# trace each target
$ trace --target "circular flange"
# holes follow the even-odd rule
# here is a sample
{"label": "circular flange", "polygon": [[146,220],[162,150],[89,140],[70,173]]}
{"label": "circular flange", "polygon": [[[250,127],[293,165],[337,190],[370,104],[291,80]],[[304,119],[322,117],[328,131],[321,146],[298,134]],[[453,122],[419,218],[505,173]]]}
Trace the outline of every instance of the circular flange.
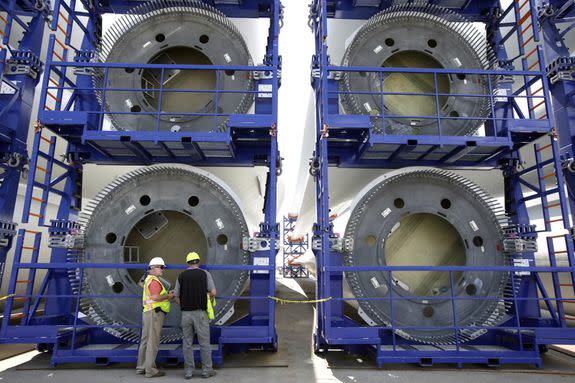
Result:
{"label": "circular flange", "polygon": [[[507,222],[505,216],[496,214],[497,203],[478,187],[464,178],[449,172],[431,169],[405,172],[393,172],[376,180],[361,191],[353,205],[345,236],[354,241],[344,258],[347,266],[507,266],[508,260],[502,249],[503,237],[502,226]],[[496,298],[503,297],[508,278],[506,272],[466,270],[462,272],[453,272],[452,279],[447,271],[394,271],[391,279],[388,271],[346,273],[346,279],[355,296],[361,298],[379,298],[379,300],[360,300],[359,305],[368,324],[399,327],[396,333],[405,338],[432,344],[455,344],[454,329],[426,329],[425,327],[453,327],[452,293],[456,298],[472,298],[456,300],[457,327],[489,326],[498,324],[506,311],[505,301]],[[459,329],[458,336],[460,342],[471,340],[484,333],[482,329]],[[389,299],[394,296],[393,317]],[[471,299],[488,297],[496,299]]]}
{"label": "circular flange", "polygon": [[[441,131],[443,135],[463,135],[475,133],[489,112],[489,97],[463,96],[468,95],[489,95],[488,79],[484,76],[465,74],[438,74],[435,80],[433,73],[384,73],[344,72],[340,83],[341,101],[345,113],[371,115],[374,129],[381,133],[382,123],[379,116],[384,108],[386,133],[410,135],[438,135],[437,120],[438,108],[441,118]],[[413,3],[393,6],[369,19],[359,30],[344,54],[341,66],[364,67],[489,69],[493,60],[493,54],[485,39],[474,26],[461,16],[447,9],[429,4]],[[408,95],[386,94],[382,99],[380,95],[382,84],[384,92],[401,93],[411,93]],[[436,101],[435,88],[440,94]],[[456,97],[452,94],[462,94]]]}
{"label": "circular flange", "polygon": [[[104,96],[100,90],[98,96],[115,129],[134,131],[151,131],[155,130],[176,132],[224,130],[229,114],[245,114],[253,102],[254,80],[251,72],[228,70],[177,70],[145,69],[126,69],[118,68],[96,73],[95,82],[96,88],[102,88],[106,78],[106,89],[122,89],[122,91],[107,90]],[[99,61],[111,63],[203,65],[232,66],[252,66],[253,62],[244,39],[239,31],[224,14],[200,1],[192,0],[161,1],[142,3],[120,18],[104,36],[99,54]],[[163,115],[158,118],[159,104]],[[216,87],[220,92],[216,98]]]}
{"label": "circular flange", "polygon": [[[157,165],[138,169],[118,178],[100,192],[81,217],[86,246],[80,256],[80,262],[99,263],[147,263],[153,257],[161,256],[169,264],[185,264],[185,255],[191,251],[199,251],[203,264],[249,264],[249,253],[242,248],[242,239],[248,235],[248,229],[236,196],[223,182],[207,172],[185,165]],[[142,288],[138,282],[145,271],[140,269],[100,269],[88,268],[83,271],[82,291],[84,295],[112,295],[118,298],[82,298],[82,310],[94,324],[138,325],[142,310],[141,300],[130,298],[121,299],[123,295],[142,296]],[[241,294],[247,278],[247,272],[235,270],[212,270],[212,274],[219,296],[236,296]],[[179,307],[174,302],[167,316],[161,338],[163,342],[173,341],[181,338]],[[225,321],[232,311],[234,300],[219,300],[215,310],[215,324]],[[107,328],[107,332],[124,339],[136,342],[140,334],[137,328]],[[168,270],[164,270],[164,277],[173,287],[180,270]]]}

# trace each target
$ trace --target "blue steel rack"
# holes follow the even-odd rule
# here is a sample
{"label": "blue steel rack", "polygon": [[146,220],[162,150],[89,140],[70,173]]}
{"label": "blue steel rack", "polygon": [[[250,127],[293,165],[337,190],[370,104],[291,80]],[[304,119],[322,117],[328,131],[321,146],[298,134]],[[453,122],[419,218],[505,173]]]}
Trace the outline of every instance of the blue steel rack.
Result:
{"label": "blue steel rack", "polygon": [[45,20],[49,13],[49,2],[41,0],[36,1],[22,0],[2,0],[0,4],[0,113],[0,166],[2,170],[0,177],[0,282],[3,277],[6,258],[16,233],[16,224],[13,219],[19,183],[23,168],[27,165],[28,155],[26,143],[31,122],[32,108],[36,86],[40,79],[43,68],[40,58]]}
{"label": "blue steel rack", "polygon": [[573,82],[573,71],[575,67],[575,61],[570,57],[573,52],[573,46],[567,45],[567,41],[572,42],[573,35],[575,8],[572,1],[537,1],[537,9],[540,22],[548,66],[547,69],[550,85],[549,85],[552,98],[553,110],[560,146],[560,154],[564,168],[568,170],[565,174],[566,185],[569,192],[569,200],[571,211],[575,211],[575,180],[573,160],[575,156],[575,151],[572,144],[575,136],[575,131],[571,123],[575,118],[575,104],[572,96],[575,89]]}
{"label": "blue steel rack", "polygon": [[[268,170],[264,207],[265,217],[258,234],[246,243],[251,253],[252,265],[204,265],[209,270],[246,270],[250,272],[249,296],[219,298],[249,301],[249,314],[231,324],[212,326],[212,342],[214,362],[221,365],[224,351],[256,349],[277,350],[277,336],[275,328],[275,303],[268,297],[275,295],[275,259],[279,230],[276,220],[276,184],[281,165],[277,144],[277,124],[279,75],[281,68],[281,58],[278,53],[278,38],[282,20],[280,0],[204,1],[231,17],[254,18],[263,17],[269,19],[269,32],[263,66],[156,65],[152,64],[98,63],[93,60],[101,30],[101,15],[108,13],[124,13],[142,2],[126,1],[95,1],[57,0],[54,5],[38,118],[40,123],[35,135],[22,220],[26,223],[33,219],[38,229],[19,229],[13,268],[8,288],[9,297],[6,304],[6,316],[15,311],[14,302],[24,301],[20,323],[16,326],[4,321],[0,330],[0,343],[37,343],[40,349],[53,350],[51,364],[86,362],[101,364],[136,361],[138,345],[128,344],[106,333],[105,328],[124,327],[141,327],[108,323],[96,325],[85,322],[80,312],[81,288],[75,289],[87,268],[127,268],[126,264],[79,263],[76,256],[83,243],[77,220],[82,204],[82,167],[89,163],[105,165],[147,165],[157,163],[184,163],[199,166],[267,166]],[[154,68],[164,72],[168,70],[210,70],[218,74],[226,70],[256,73],[256,89],[266,89],[262,96],[255,90],[255,113],[229,116],[227,126],[223,131],[213,131],[182,133],[153,131],[149,132],[111,131],[104,129],[103,106],[97,102],[91,76],[96,68],[106,73],[115,68]],[[160,348],[158,360],[174,364],[183,361],[181,346],[169,344]],[[39,251],[45,227],[49,230],[50,261],[41,261]],[[33,289],[37,270],[45,270],[46,274],[36,294]],[[19,283],[26,283],[26,294],[16,294],[16,288]],[[54,217],[49,211],[48,202],[56,204],[58,210]],[[126,302],[139,301],[142,297],[125,295]],[[66,148],[63,157],[56,155],[63,142]],[[129,268],[146,269],[145,264],[130,264]],[[202,91],[184,89],[179,91],[193,93]],[[177,269],[181,265],[167,265]],[[221,91],[216,85],[215,94]],[[163,112],[157,112],[158,120]],[[80,32],[81,40],[75,37]]]}
{"label": "blue steel rack", "polygon": [[[317,353],[336,349],[372,354],[380,367],[386,363],[455,363],[460,367],[467,362],[497,365],[509,363],[541,364],[541,355],[549,344],[575,344],[575,329],[569,326],[575,318],[565,313],[565,306],[574,303],[575,264],[571,223],[556,132],[551,117],[551,108],[543,48],[540,43],[538,18],[535,0],[515,0],[504,10],[498,1],[473,1],[449,2],[451,10],[462,14],[471,21],[484,23],[498,62],[497,70],[441,69],[374,67],[344,67],[331,64],[327,43],[329,18],[365,20],[390,6],[393,2],[382,0],[313,0],[310,11],[310,24],[314,34],[316,49],[312,62],[312,79],[316,100],[316,142],[313,174],[316,179],[316,201],[317,219],[314,229],[314,251],[317,261],[318,291],[317,320],[313,342]],[[441,270],[449,273],[452,281],[454,272],[479,269],[471,266],[375,266],[371,267],[345,266],[337,237],[330,222],[329,187],[329,166],[390,169],[411,166],[431,166],[443,168],[501,169],[505,188],[505,209],[519,239],[529,242],[541,237],[546,239],[549,266],[536,265],[534,250],[511,251],[511,258],[527,261],[530,266],[486,267],[481,270],[499,270],[509,272],[512,286],[520,286],[506,300],[511,303],[510,319],[496,327],[483,327],[485,334],[468,343],[437,346],[408,341],[396,335],[397,325],[371,327],[345,315],[344,302],[386,298],[391,304],[402,297],[371,298],[343,298],[343,277],[346,272],[380,272],[392,274],[399,271]],[[432,136],[391,134],[372,129],[373,116],[344,114],[340,110],[338,80],[345,71],[370,73],[376,79],[390,73],[432,73],[435,83],[439,74],[473,74],[484,77],[489,84],[490,115],[485,119],[485,134],[472,136],[448,136],[442,133],[441,122],[450,119],[439,115],[415,117],[437,119],[437,134]],[[527,202],[541,208],[544,224],[535,226],[527,209]],[[524,153],[535,139],[549,137],[550,143],[533,145],[534,160],[528,165]],[[551,275],[554,297],[550,296],[542,282],[541,275]],[[503,46],[513,41],[518,55],[509,58]],[[441,327],[458,334],[456,310],[454,309],[452,326]],[[558,254],[567,256],[568,266],[557,266]],[[495,84],[489,79],[493,76],[503,76],[510,80]],[[381,85],[373,95],[382,99],[387,94]],[[439,94],[436,85],[433,94],[437,102],[439,95],[462,96],[455,94]],[[543,315],[539,304],[544,304],[550,318]],[[384,121],[387,116],[381,107],[381,115],[375,117]],[[558,279],[566,275],[568,288]],[[451,306],[456,305],[459,298],[452,295]],[[506,97],[499,99],[502,89]]]}
{"label": "blue steel rack", "polygon": [[282,229],[283,233],[283,263],[280,272],[284,278],[309,278],[309,271],[306,266],[297,261],[306,252],[309,247],[309,235],[301,236],[293,238],[293,235],[298,217],[297,215],[289,214],[283,217],[283,225]]}

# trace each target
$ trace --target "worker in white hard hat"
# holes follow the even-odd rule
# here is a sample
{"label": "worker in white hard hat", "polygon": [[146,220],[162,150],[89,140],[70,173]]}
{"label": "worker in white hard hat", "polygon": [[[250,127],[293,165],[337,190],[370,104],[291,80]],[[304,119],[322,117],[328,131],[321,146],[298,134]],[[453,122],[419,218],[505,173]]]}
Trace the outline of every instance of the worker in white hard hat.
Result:
{"label": "worker in white hard hat", "polygon": [[195,333],[197,336],[201,354],[202,370],[200,374],[205,379],[216,375],[212,365],[212,353],[210,343],[210,321],[213,317],[212,304],[215,304],[216,288],[211,274],[207,271],[199,268],[200,264],[200,256],[195,252],[190,252],[186,257],[187,269],[180,274],[175,284],[174,293],[176,301],[180,306],[182,312],[181,325],[183,333],[183,349],[185,365],[185,379],[191,379],[195,374],[194,370],[195,366],[193,343]]}
{"label": "worker in white hard hat", "polygon": [[173,300],[173,292],[168,292],[169,286],[165,286],[166,282],[160,279],[166,266],[164,260],[160,257],[156,257],[150,260],[148,268],[148,274],[144,281],[142,300],[143,305],[142,326],[141,338],[138,356],[136,371],[139,374],[145,374],[146,378],[160,377],[166,374],[158,369],[155,362],[159,347],[161,332],[165,316],[169,313],[170,307],[170,301]]}

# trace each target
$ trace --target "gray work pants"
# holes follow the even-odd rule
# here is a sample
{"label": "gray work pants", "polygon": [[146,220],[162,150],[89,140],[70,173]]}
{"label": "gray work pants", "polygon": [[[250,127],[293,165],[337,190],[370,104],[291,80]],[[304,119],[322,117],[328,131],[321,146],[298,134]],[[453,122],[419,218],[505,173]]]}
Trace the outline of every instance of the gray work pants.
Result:
{"label": "gray work pants", "polygon": [[194,334],[197,335],[200,347],[202,366],[202,371],[208,371],[212,370],[212,357],[210,341],[210,336],[209,321],[206,310],[196,310],[194,311],[182,311],[181,325],[183,332],[183,350],[185,362],[185,374],[189,375],[193,373],[195,365],[193,347]]}
{"label": "gray work pants", "polygon": [[148,310],[142,314],[142,331],[140,344],[139,348],[137,365],[136,369],[141,371],[145,370],[146,376],[152,376],[156,374],[158,370],[155,362],[159,347],[161,331],[163,326],[164,319],[166,315],[162,312],[156,312],[153,310]]}

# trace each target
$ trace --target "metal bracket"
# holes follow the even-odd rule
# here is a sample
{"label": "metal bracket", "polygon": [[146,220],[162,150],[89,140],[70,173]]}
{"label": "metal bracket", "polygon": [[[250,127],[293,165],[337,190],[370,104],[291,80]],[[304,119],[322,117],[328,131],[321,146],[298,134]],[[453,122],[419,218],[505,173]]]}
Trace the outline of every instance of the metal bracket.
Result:
{"label": "metal bracket", "polygon": [[4,220],[0,220],[0,247],[8,247],[9,244],[11,239],[16,235],[16,232],[17,224],[11,221]]}
{"label": "metal bracket", "polygon": [[[341,71],[329,71],[328,74],[328,79],[331,80],[339,81],[341,80],[343,76],[343,72]],[[313,78],[320,78],[321,72],[320,68],[313,68],[311,72],[312,79]]]}
{"label": "metal bracket", "polygon": [[557,83],[559,81],[575,81],[575,58],[569,57],[559,57],[546,67],[547,73],[550,83],[553,84]]}
{"label": "metal bracket", "polygon": [[73,221],[61,220],[52,220],[49,230],[49,247],[52,248],[80,249],[84,248],[85,242],[84,236],[81,231],[81,227],[79,223]]}
{"label": "metal bracket", "polygon": [[510,225],[503,229],[504,234],[503,245],[503,251],[509,253],[514,253],[537,252],[538,250],[536,229],[534,225]]}
{"label": "metal bracket", "polygon": [[15,51],[12,56],[10,60],[8,60],[5,69],[5,74],[10,75],[27,75],[35,80],[38,78],[38,74],[42,72],[43,64],[41,60],[33,52],[28,50],[22,51]]}
{"label": "metal bracket", "polygon": [[[242,241],[242,248],[250,252],[265,251],[270,250],[270,245],[271,241],[270,237],[253,237],[255,238],[244,237]],[[276,238],[275,246],[277,251],[279,249],[279,242]]]}
{"label": "metal bracket", "polygon": [[15,152],[13,153],[6,153],[3,155],[1,160],[9,167],[12,168],[20,168],[27,164],[28,163],[28,159],[26,155],[25,155],[21,153]]}
{"label": "metal bracket", "polygon": [[[334,251],[342,253],[351,252],[354,243],[352,238],[340,237],[330,237],[329,240],[330,249]],[[322,242],[321,237],[314,237],[312,241],[312,249],[318,251],[322,251]]]}
{"label": "metal bracket", "polygon": [[[271,79],[273,78],[273,71],[254,71],[252,72],[254,80],[258,80]],[[282,76],[282,72],[279,68],[277,71],[277,76],[281,81]]]}
{"label": "metal bracket", "polygon": [[52,248],[80,249],[83,249],[85,243],[84,236],[79,234],[79,235],[66,234],[61,236],[50,236],[49,241],[49,247]]}

